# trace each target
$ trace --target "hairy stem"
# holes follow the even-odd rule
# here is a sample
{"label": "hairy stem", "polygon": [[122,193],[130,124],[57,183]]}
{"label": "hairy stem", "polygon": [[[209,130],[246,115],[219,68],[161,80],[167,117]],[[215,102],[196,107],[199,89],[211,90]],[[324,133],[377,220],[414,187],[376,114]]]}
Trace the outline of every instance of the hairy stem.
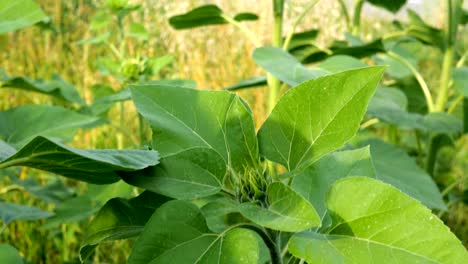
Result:
{"label": "hairy stem", "polygon": [[424,79],[417,69],[409,62],[405,59],[396,53],[389,51],[387,54],[388,56],[393,58],[398,61],[404,65],[412,72],[419,84],[422,90],[425,97],[429,112],[433,112],[434,110],[434,104],[432,95],[428,86]]}
{"label": "hairy stem", "polygon": [[232,18],[224,14],[220,15],[229,23],[234,26],[240,30],[251,40],[253,44],[257,47],[261,46],[261,44],[260,42],[251,30],[248,29],[244,24],[240,23]]}
{"label": "hairy stem", "polygon": [[346,2],[345,4],[344,0],[338,0],[339,4],[340,4],[340,8],[341,12],[343,15],[345,19],[347,30],[347,31],[351,31],[352,30],[351,23],[351,19],[349,13],[347,9]]}
{"label": "hairy stem", "polygon": [[[281,47],[282,43],[283,14],[284,0],[273,0],[274,22],[272,44],[275,47]],[[273,109],[276,104],[277,99],[280,87],[280,81],[272,75],[268,73],[267,78],[269,92],[268,95],[268,113],[270,113]]]}

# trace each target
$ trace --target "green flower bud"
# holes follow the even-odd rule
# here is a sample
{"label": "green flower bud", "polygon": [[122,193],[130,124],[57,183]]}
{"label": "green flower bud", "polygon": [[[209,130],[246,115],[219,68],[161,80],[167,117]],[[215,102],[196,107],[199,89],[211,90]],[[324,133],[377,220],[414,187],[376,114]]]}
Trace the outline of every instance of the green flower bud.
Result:
{"label": "green flower bud", "polygon": [[123,76],[128,79],[137,79],[139,76],[144,70],[144,66],[139,60],[135,59],[129,59],[125,61],[121,64],[121,66],[120,71],[122,75]]}

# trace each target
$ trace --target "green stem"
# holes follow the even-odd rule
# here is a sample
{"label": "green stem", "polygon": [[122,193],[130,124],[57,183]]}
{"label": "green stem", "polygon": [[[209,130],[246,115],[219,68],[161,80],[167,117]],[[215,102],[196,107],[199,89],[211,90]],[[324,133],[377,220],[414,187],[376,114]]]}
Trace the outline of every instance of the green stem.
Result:
{"label": "green stem", "polygon": [[[282,38],[283,10],[284,0],[273,0],[274,16],[274,23],[273,34],[272,45],[275,47],[282,47]],[[268,73],[267,79],[269,89],[268,102],[268,113],[270,113],[273,109],[276,104],[277,99],[280,87],[280,81],[272,75]]]}
{"label": "green stem", "polygon": [[447,112],[450,114],[454,112],[457,106],[462,102],[463,102],[464,98],[464,95],[460,95],[455,101],[449,108]]}
{"label": "green stem", "polygon": [[251,40],[253,44],[257,47],[261,46],[261,44],[260,42],[251,30],[248,29],[244,24],[240,23],[232,18],[224,14],[220,15],[229,23],[234,26],[238,28],[240,30]]}
{"label": "green stem", "polygon": [[144,144],[146,139],[145,132],[145,125],[143,117],[139,112],[138,114],[139,132],[140,145],[142,145]]}
{"label": "green stem", "polygon": [[352,34],[355,35],[359,34],[360,28],[361,16],[362,10],[365,0],[356,0],[354,12],[353,17],[353,25]]}
{"label": "green stem", "polygon": [[424,79],[417,69],[409,62],[405,59],[396,53],[389,51],[386,55],[395,59],[404,65],[412,72],[419,84],[422,90],[425,97],[429,112],[433,112],[434,110],[434,104],[432,95],[428,86]]}
{"label": "green stem", "polygon": [[454,55],[453,46],[448,46],[444,53],[444,61],[443,61],[441,77],[438,97],[435,106],[435,112],[444,112],[448,98],[449,91],[450,85],[449,85],[451,78],[453,66],[453,61]]}
{"label": "green stem", "polygon": [[347,31],[351,31],[352,30],[351,23],[351,19],[345,2],[343,1],[345,0],[338,0],[338,3],[339,1],[341,11],[345,19],[347,30]]}
{"label": "green stem", "polygon": [[309,11],[321,0],[313,0],[307,5],[302,13],[297,17],[288,33],[288,34],[283,45],[283,50],[287,51],[294,34],[295,30],[298,25]]}

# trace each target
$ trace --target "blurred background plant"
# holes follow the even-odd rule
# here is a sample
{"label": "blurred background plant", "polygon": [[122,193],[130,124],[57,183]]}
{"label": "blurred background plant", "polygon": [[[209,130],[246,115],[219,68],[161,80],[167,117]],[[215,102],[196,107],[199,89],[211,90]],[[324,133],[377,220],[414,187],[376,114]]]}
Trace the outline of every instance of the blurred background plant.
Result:
{"label": "blurred background plant", "polygon": [[[165,79],[192,80],[202,89],[222,89],[238,82],[264,73],[250,57],[255,46],[236,27],[216,26],[175,32],[168,23],[169,17],[185,12],[204,3],[214,3],[231,15],[247,10],[259,15],[260,19],[246,24],[262,43],[269,43],[272,13],[271,1],[211,1],[179,0],[175,1],[137,0],[41,0],[37,2],[50,17],[50,21],[6,35],[0,35],[0,68],[9,76],[27,76],[33,79],[49,79],[54,74],[60,75],[63,81],[76,87],[89,109],[77,107],[45,95],[17,89],[1,89],[0,111],[25,104],[53,104],[75,109],[82,112],[93,111],[105,118],[108,125],[92,130],[79,130],[70,145],[81,148],[120,148],[138,146],[146,140],[148,131],[138,116],[132,103],[125,101],[128,97],[123,88],[128,83]],[[18,170],[3,170],[0,175],[0,192],[2,201],[38,207],[57,214],[52,218],[31,222],[13,221],[0,232],[0,241],[14,245],[29,263],[78,263],[78,254],[84,228],[89,218],[109,199],[116,196],[129,197],[136,191],[123,183],[104,187],[67,180],[31,169]],[[468,142],[465,135],[453,148],[442,149],[434,178],[446,187],[443,192],[451,203],[448,211],[439,213],[442,218],[466,246],[468,242],[468,213],[467,200]],[[298,31],[315,28],[321,31],[314,43],[320,47],[328,47],[334,40],[344,40],[348,26],[342,12],[340,1],[320,1],[298,26]],[[369,41],[394,31],[392,20],[396,18],[407,19],[405,9],[396,15],[364,5],[359,33],[363,40]],[[422,75],[429,87],[438,87],[443,57],[439,49],[418,46],[412,49]],[[101,245],[90,261],[94,263],[124,263],[132,245],[132,239]],[[434,26],[441,27],[444,19],[440,11],[441,1],[410,1],[409,7],[417,10]],[[266,89],[254,89],[239,92],[249,103],[256,114],[258,126],[265,117]],[[294,20],[303,10],[309,1],[303,0],[286,1],[285,32],[293,26]],[[464,26],[459,35],[464,46],[458,49],[467,51],[468,30]],[[343,1],[351,11],[354,1]],[[400,140],[404,141],[407,137],[401,135]]]}

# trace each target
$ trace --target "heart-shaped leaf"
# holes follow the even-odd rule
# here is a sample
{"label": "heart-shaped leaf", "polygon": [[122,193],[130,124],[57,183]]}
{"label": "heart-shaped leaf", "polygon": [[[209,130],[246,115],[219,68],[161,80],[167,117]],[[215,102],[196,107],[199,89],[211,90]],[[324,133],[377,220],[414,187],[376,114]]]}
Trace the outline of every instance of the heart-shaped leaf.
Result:
{"label": "heart-shaped leaf", "polygon": [[217,193],[221,190],[224,177],[226,173],[226,167],[223,160],[215,150],[208,148],[198,147],[185,150],[175,154],[164,157],[159,165],[142,171],[126,173],[121,171],[120,175],[123,180],[130,184],[161,194],[178,199],[192,199],[212,195]]}
{"label": "heart-shaped leaf", "polygon": [[355,134],[364,115],[367,105],[375,90],[385,68],[381,67],[370,67],[347,71],[322,77],[317,79],[305,82],[287,92],[280,100],[258,132],[260,151],[265,158],[283,165],[290,171],[300,167],[306,167],[324,155],[340,147]]}
{"label": "heart-shaped leaf", "polygon": [[322,227],[328,227],[331,223],[331,217],[327,214],[326,201],[327,192],[332,184],[338,180],[346,177],[360,175],[360,176],[375,177],[375,170],[372,162],[369,147],[359,149],[330,153],[305,169],[291,172],[288,176],[293,178],[291,186],[293,189],[305,198],[313,205],[322,221]]}
{"label": "heart-shaped leaf", "polygon": [[388,263],[463,263],[468,257],[468,253],[460,242],[439,219],[417,201],[409,197],[390,185],[381,182],[367,177],[348,177],[334,183],[327,196],[327,206],[333,217],[333,227],[328,234],[319,234],[312,232],[305,232],[293,235],[288,244],[288,249],[293,255],[310,263],[373,263],[378,262]]}
{"label": "heart-shaped leaf", "polygon": [[140,114],[147,119],[153,130],[153,145],[164,157],[192,148],[198,147],[209,148],[217,152],[224,160],[229,169],[242,173],[247,169],[258,169],[258,149],[252,112],[246,103],[236,95],[226,91],[213,91],[190,89],[175,86],[153,85],[135,85],[131,87],[132,98]]}
{"label": "heart-shaped leaf", "polygon": [[265,208],[253,203],[247,203],[241,204],[239,208],[241,213],[248,219],[257,224],[276,230],[290,232],[296,232],[305,230],[314,227],[318,227],[321,223],[320,218],[312,205],[304,198],[289,187],[280,182],[269,184],[267,192],[268,200],[268,208]]}
{"label": "heart-shaped leaf", "polygon": [[15,166],[26,166],[54,173],[74,179],[98,184],[113,183],[120,179],[116,172],[119,171],[133,171],[140,170],[159,163],[159,157],[157,152],[153,150],[83,150],[72,148],[43,137],[37,137],[13,155],[6,159],[0,162],[0,169]]}
{"label": "heart-shaped leaf", "polygon": [[171,199],[148,191],[145,191],[137,197],[130,199],[114,198],[110,200],[100,209],[98,213],[88,226],[86,230],[86,236],[82,244],[80,251],[80,257],[82,260],[86,259],[96,246],[101,242],[122,239],[137,236],[143,231],[143,227],[157,208]]}
{"label": "heart-shaped leaf", "polygon": [[188,202],[182,201],[171,201],[158,208],[146,225],[143,232],[137,240],[134,248],[128,260],[128,264],[185,263],[257,263],[259,258],[259,238],[254,232],[246,229],[237,228],[229,230],[220,234],[216,234],[210,233],[200,210],[194,205]]}

